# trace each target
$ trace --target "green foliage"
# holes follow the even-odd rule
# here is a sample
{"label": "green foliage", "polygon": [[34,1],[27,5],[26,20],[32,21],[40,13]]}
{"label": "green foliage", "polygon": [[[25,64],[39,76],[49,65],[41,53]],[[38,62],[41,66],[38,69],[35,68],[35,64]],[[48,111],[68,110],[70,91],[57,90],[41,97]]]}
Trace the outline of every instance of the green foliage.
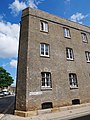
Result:
{"label": "green foliage", "polygon": [[0,67],[0,88],[8,87],[9,86],[13,83],[14,79],[9,75],[11,74],[7,72],[4,68]]}

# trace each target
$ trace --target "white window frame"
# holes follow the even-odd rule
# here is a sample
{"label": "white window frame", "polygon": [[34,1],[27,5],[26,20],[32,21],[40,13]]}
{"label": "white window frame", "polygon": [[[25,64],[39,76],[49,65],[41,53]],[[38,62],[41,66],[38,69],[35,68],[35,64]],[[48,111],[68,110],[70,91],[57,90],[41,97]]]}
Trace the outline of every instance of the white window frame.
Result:
{"label": "white window frame", "polygon": [[89,62],[90,62],[90,52],[89,51],[85,51],[86,61]]}
{"label": "white window frame", "polygon": [[67,46],[66,51],[66,56],[68,60],[74,60],[73,48],[72,50],[72,48],[68,48]]}
{"label": "white window frame", "polygon": [[77,77],[75,73],[69,73],[69,76],[70,88],[78,88]]}
{"label": "white window frame", "polygon": [[[49,57],[49,44],[41,43],[40,44],[40,56],[42,56]],[[42,52],[42,44],[43,46],[43,55]],[[47,46],[48,48],[48,49],[46,48]],[[47,52],[48,54],[46,54]]]}
{"label": "white window frame", "polygon": [[40,31],[47,32],[48,32],[48,23],[44,21],[40,21]]}
{"label": "white window frame", "polygon": [[[51,73],[50,72],[43,72],[41,74],[42,75],[41,86],[42,89],[52,89],[52,85],[51,85]],[[44,77],[43,76],[44,75]],[[43,80],[45,80],[43,81]],[[43,82],[45,82],[43,83]],[[44,84],[44,85],[43,84]]]}
{"label": "white window frame", "polygon": [[64,28],[64,37],[71,38],[70,31],[68,28]]}
{"label": "white window frame", "polygon": [[87,39],[87,35],[85,33],[81,33],[82,39],[83,42],[87,43],[89,41]]}

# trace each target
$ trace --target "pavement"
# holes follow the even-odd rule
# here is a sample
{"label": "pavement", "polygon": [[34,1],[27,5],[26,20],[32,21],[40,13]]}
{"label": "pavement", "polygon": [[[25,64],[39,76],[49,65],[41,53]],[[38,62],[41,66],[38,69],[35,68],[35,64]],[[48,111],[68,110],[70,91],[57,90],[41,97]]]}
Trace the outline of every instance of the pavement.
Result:
{"label": "pavement", "polygon": [[[86,115],[90,115],[90,103],[86,103],[88,104],[83,104],[70,106],[60,107],[60,111],[59,112],[55,112],[49,113],[50,112],[44,113],[46,112],[40,112],[42,113],[36,116],[26,117],[22,117],[14,115],[6,114],[0,114],[0,120],[71,120],[77,117],[86,116]],[[42,110],[45,111],[47,110]]]}

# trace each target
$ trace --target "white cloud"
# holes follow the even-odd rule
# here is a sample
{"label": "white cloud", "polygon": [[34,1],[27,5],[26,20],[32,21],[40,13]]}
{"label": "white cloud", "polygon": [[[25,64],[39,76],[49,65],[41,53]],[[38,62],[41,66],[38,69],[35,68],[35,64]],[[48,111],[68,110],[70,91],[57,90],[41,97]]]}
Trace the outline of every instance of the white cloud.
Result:
{"label": "white cloud", "polygon": [[70,20],[75,22],[82,23],[82,21],[80,20],[82,20],[88,16],[89,15],[84,15],[81,13],[76,12],[78,13],[74,14],[70,17]]}
{"label": "white cloud", "polygon": [[9,5],[9,9],[13,10],[12,11],[11,13],[16,16],[20,13],[19,12],[27,7],[25,3],[26,2],[19,2],[19,0],[15,0],[12,4]]}
{"label": "white cloud", "polygon": [[3,21],[1,21],[0,24],[0,57],[2,58],[6,58],[17,57],[18,50],[19,36],[19,31],[20,27],[19,24],[11,24],[10,22],[6,22],[6,23]]}
{"label": "white cloud", "polygon": [[45,0],[30,0],[28,1],[29,7],[34,8],[38,8],[38,5],[44,1]]}
{"label": "white cloud", "polygon": [[13,59],[10,61],[10,66],[16,68],[17,68],[17,60]]}
{"label": "white cloud", "polygon": [[28,3],[29,7],[34,8],[38,8],[35,0],[29,0]]}
{"label": "white cloud", "polygon": [[19,0],[15,0],[12,4],[9,5],[9,9],[13,10],[12,11],[11,13],[15,16],[17,16],[19,13],[21,11],[27,7],[30,6],[28,7],[34,8],[38,8],[38,5],[44,1],[45,0],[26,0],[26,2],[21,2],[23,1],[20,2]]}

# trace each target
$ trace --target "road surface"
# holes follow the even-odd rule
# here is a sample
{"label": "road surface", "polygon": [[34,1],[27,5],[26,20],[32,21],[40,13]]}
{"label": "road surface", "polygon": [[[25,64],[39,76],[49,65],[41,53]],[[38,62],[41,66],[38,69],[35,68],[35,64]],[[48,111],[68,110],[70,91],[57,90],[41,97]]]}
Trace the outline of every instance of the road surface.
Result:
{"label": "road surface", "polygon": [[14,110],[15,96],[7,96],[0,98],[0,114],[13,114]]}
{"label": "road surface", "polygon": [[82,116],[77,118],[69,119],[72,120],[90,120],[90,115],[85,115],[87,116]]}

